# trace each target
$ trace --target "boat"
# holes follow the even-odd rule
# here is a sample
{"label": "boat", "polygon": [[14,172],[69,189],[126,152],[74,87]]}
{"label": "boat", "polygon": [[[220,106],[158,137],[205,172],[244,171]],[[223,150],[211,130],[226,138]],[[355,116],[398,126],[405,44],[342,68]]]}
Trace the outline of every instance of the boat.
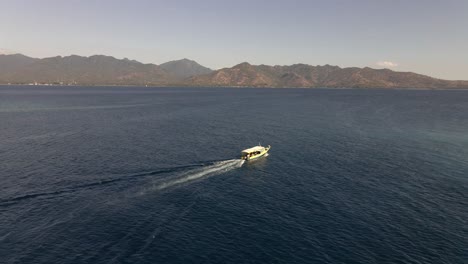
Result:
{"label": "boat", "polygon": [[264,147],[260,145],[243,150],[241,153],[241,159],[246,161],[255,159],[265,155],[270,149],[272,147],[269,145],[266,147]]}

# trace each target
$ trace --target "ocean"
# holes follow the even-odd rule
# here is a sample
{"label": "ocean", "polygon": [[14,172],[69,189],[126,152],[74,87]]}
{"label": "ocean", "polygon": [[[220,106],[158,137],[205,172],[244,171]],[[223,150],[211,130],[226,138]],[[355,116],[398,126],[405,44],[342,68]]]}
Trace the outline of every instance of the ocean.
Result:
{"label": "ocean", "polygon": [[[0,263],[468,263],[468,91],[352,89],[300,89],[69,87],[0,86]],[[269,155],[255,161],[241,162],[240,150],[260,144],[272,146]]]}

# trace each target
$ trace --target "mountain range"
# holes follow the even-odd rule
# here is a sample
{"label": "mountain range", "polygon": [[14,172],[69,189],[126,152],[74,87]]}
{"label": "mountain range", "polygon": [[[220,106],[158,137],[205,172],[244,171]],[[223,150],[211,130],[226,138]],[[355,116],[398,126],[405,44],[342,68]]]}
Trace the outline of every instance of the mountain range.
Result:
{"label": "mountain range", "polygon": [[246,62],[235,66],[214,71],[191,60],[185,59],[167,62],[160,65],[152,64],[145,64],[134,60],[124,59],[117,59],[111,56],[97,55],[86,57],[74,55],[62,57],[61,56],[39,59],[19,54],[0,55],[0,84],[24,84],[37,83],[41,84],[84,85],[129,85],[172,86],[234,87],[270,87],[274,88],[291,87],[316,88],[427,88],[437,89],[458,88],[468,88],[468,81],[452,81],[438,79],[423,75],[410,72],[398,72],[387,69],[358,68],[354,67],[344,68],[329,65],[319,66],[313,66],[305,64],[297,64],[285,66],[252,65]]}
{"label": "mountain range", "polygon": [[0,55],[0,83],[22,84],[31,83],[64,84],[89,85],[155,85],[166,86],[182,82],[179,80],[202,72],[207,73],[212,71],[194,62],[187,60],[183,60],[171,62],[159,66],[154,64],[145,64],[134,60],[124,59],[117,59],[111,56],[97,55],[86,57],[74,55],[63,57],[60,56],[40,59],[31,58],[20,54],[12,55]]}

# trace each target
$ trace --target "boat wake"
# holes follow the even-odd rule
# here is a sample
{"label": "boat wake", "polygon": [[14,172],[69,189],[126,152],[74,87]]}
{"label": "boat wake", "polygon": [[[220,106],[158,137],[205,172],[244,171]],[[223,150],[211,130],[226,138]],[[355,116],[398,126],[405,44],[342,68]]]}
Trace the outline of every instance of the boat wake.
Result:
{"label": "boat wake", "polygon": [[203,178],[203,179],[224,173],[241,167],[245,161],[240,159],[232,159],[230,160],[219,161],[209,165],[207,165],[200,168],[196,168],[185,172],[173,179],[166,181],[155,186],[157,190],[165,189],[176,185],[180,185],[195,181]]}
{"label": "boat wake", "polygon": [[[199,179],[211,177],[243,166],[244,160],[236,159],[228,160],[217,161],[201,164],[194,164],[168,168],[164,168],[159,170],[142,173],[126,175],[118,177],[113,177],[92,182],[62,188],[48,191],[28,193],[6,198],[0,197],[0,207],[13,205],[24,200],[28,200],[38,198],[44,198],[57,197],[62,195],[95,188],[100,188],[124,182],[126,183],[162,174],[177,174],[177,176],[169,176],[169,179],[158,179],[153,182],[152,190],[160,190],[194,181]],[[140,194],[144,193],[144,190],[140,192]]]}

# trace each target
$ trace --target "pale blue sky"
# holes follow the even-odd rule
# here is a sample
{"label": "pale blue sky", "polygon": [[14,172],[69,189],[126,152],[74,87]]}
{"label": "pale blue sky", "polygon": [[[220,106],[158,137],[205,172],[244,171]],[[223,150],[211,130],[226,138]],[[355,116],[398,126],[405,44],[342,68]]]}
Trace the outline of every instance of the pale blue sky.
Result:
{"label": "pale blue sky", "polygon": [[229,67],[244,61],[254,64],[287,65],[297,63],[316,65],[330,64],[345,67],[351,66],[381,68],[378,64],[400,71],[411,71],[447,79],[468,79],[468,0],[374,0],[342,0],[322,1],[292,0],[288,1],[244,0],[219,1],[211,0],[134,1],[114,0],[68,0],[0,0],[0,50],[21,53],[35,57],[64,56],[72,54],[83,55],[105,54],[120,58],[126,57],[148,63],[162,63],[173,59],[189,58],[214,69]]}

